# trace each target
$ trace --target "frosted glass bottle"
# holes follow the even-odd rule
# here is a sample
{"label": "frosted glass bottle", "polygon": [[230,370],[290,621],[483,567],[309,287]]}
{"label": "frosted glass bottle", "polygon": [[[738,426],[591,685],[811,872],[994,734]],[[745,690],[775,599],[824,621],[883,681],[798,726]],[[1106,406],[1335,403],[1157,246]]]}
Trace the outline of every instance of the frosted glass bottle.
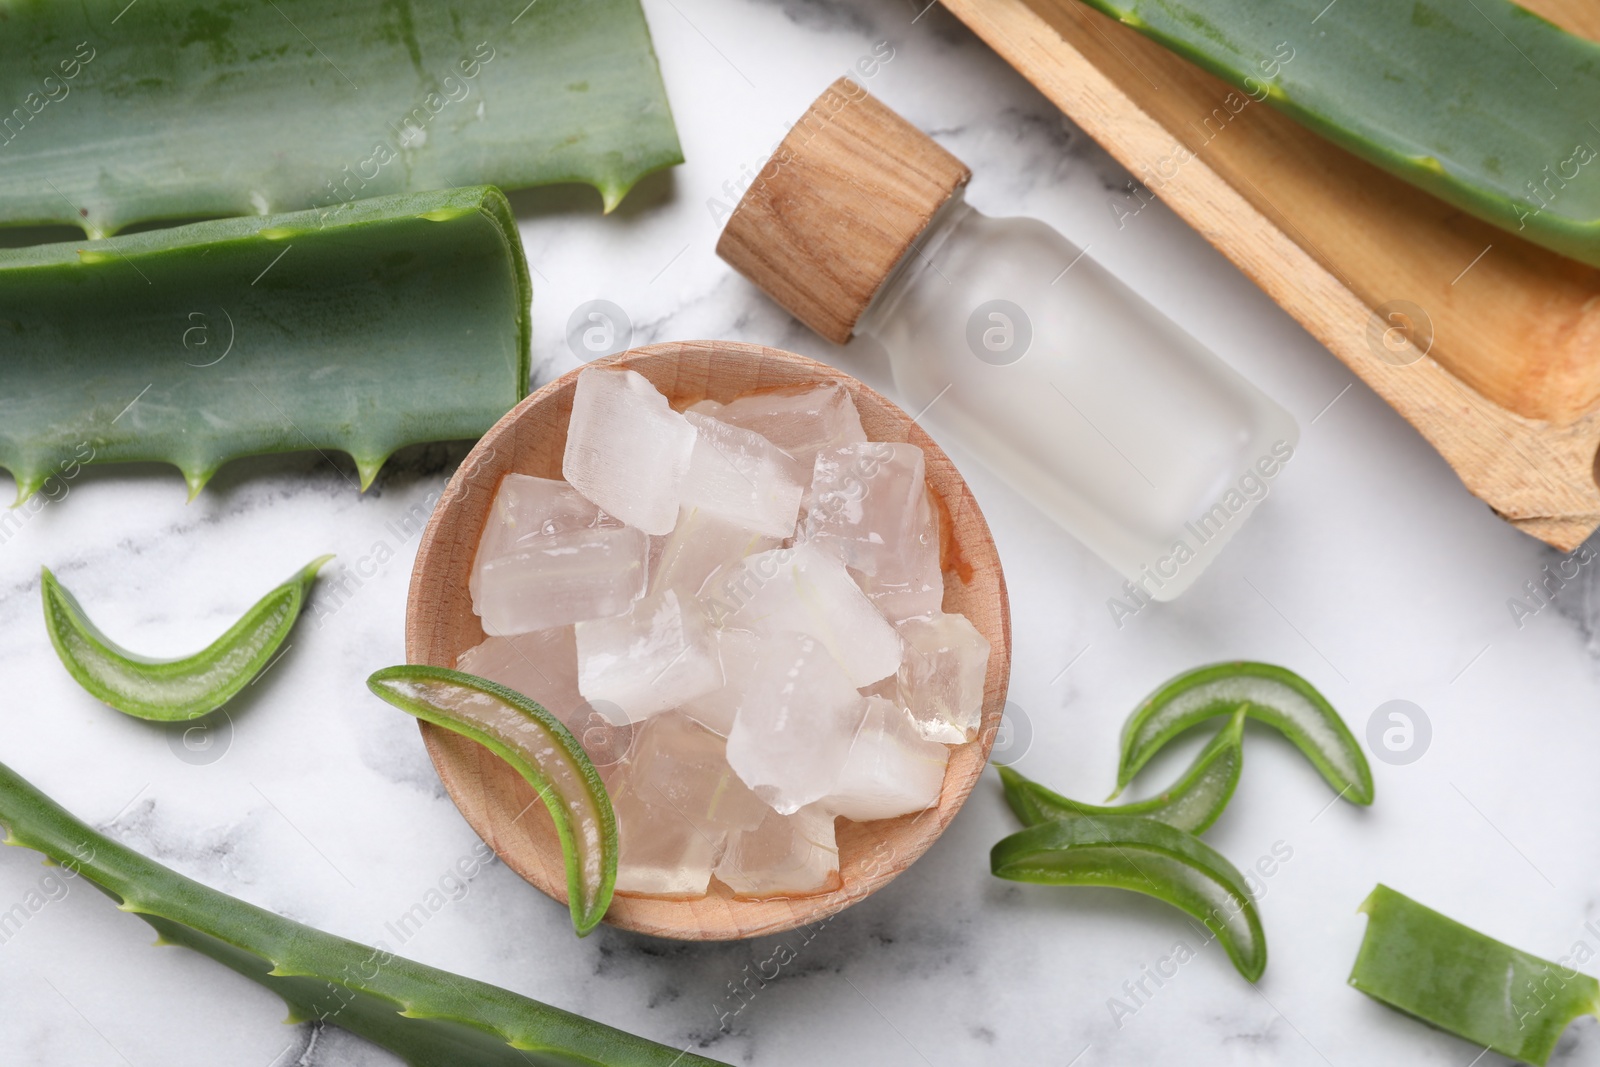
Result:
{"label": "frosted glass bottle", "polygon": [[819,334],[841,344],[857,332],[875,338],[889,353],[900,403],[937,437],[953,438],[1125,576],[1129,612],[1148,600],[1171,600],[1191,584],[1264,497],[1297,443],[1299,430],[1287,412],[1055,230],[1032,218],[989,218],[965,204],[966,166],[847,78],[839,80],[810,106],[731,213],[717,252]]}
{"label": "frosted glass bottle", "polygon": [[951,434],[1024,496],[1157,601],[1171,599],[1188,587],[1264,496],[1298,440],[1298,428],[1288,413],[1081,250],[1041,221],[1025,218],[989,218],[967,205],[959,190],[935,216],[917,247],[888,278],[854,329],[877,340],[888,351],[901,404],[936,434]]}

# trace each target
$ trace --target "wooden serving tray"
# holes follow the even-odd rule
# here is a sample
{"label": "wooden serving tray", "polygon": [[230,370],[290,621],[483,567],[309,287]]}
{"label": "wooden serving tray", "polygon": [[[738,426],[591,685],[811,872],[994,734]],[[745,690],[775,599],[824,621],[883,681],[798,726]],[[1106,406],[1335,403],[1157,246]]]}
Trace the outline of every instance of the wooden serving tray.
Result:
{"label": "wooden serving tray", "polygon": [[[1569,552],[1600,524],[1595,455],[1600,439],[1600,273],[1469,216],[1338,148],[1261,103],[1239,104],[1244,94],[1076,0],[945,0],[946,6],[1208,240],[1421,432],[1452,466],[1469,489],[1521,530]],[[1571,31],[1600,39],[1600,6],[1586,0],[1530,0],[1523,5]]]}

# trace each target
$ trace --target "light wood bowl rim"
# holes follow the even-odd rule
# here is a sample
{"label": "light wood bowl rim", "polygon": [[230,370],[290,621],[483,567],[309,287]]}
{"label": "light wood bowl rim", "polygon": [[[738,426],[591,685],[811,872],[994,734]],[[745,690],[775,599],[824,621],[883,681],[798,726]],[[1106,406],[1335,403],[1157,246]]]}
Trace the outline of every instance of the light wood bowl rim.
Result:
{"label": "light wood bowl rim", "polygon": [[[946,611],[960,606],[991,644],[980,730],[974,741],[953,748],[939,804],[923,813],[863,824],[840,821],[842,887],[809,897],[740,901],[719,893],[689,901],[616,896],[604,921],[621,929],[681,940],[735,940],[784,931],[825,919],[881,888],[913,863],[942,834],[981,776],[1001,720],[1010,668],[1011,640],[1007,590],[993,539],[969,489],[947,456],[901,408],[852,376],[809,358],[765,346],[729,341],[686,341],[646,345],[578,367],[526,397],[479,440],[447,485],[421,537],[407,599],[406,652],[408,662],[453,667],[460,652],[482,638],[475,615],[459,610],[473,556],[461,546],[475,543],[499,477],[518,466],[517,430],[534,411],[555,403],[564,428],[577,375],[591,365],[625,366],[645,374],[678,406],[715,392],[709,362],[731,356],[750,365],[757,379],[770,370],[779,385],[801,380],[835,379],[850,389],[866,422],[896,421],[899,439],[919,445],[926,454],[929,488],[942,499],[951,520],[941,526],[955,559],[966,561],[967,581],[946,571]],[[419,723],[425,745],[444,786],[470,825],[510,868],[554,900],[567,903],[564,869],[549,814],[537,803],[523,815],[535,828],[500,832],[511,805],[494,803],[491,790],[530,790],[511,767],[474,742],[426,723]],[[450,536],[468,508],[478,508],[477,528],[467,541]],[[680,382],[698,363],[706,362],[702,391]],[[455,572],[455,615],[444,608]],[[528,840],[542,830],[542,849]],[[479,636],[467,642],[460,633],[475,630]],[[983,601],[966,604],[987,587]],[[882,440],[883,428],[868,435]]]}

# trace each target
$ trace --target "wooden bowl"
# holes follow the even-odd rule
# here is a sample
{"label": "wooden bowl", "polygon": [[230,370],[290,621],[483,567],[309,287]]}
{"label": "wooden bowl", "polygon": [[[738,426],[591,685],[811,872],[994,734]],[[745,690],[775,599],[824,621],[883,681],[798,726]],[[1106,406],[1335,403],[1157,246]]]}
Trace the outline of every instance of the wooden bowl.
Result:
{"label": "wooden bowl", "polygon": [[[943,610],[965,614],[991,644],[980,732],[974,741],[952,749],[938,807],[892,820],[839,824],[841,888],[807,897],[739,901],[714,882],[710,896],[688,901],[616,896],[605,921],[624,929],[683,940],[731,940],[767,934],[818,921],[873,893],[920,857],[953,818],[980,776],[1000,722],[1009,673],[1011,646],[1007,592],[992,537],[971,493],[945,453],[897,406],[865,385],[821,363],[787,352],[750,344],[701,341],[655,344],[595,362],[637,371],[650,380],[679,408],[706,397],[724,402],[754,390],[832,380],[849,387],[870,440],[916,443],[925,453],[928,486],[941,509],[941,547],[946,583]],[[459,655],[485,638],[468,593],[468,576],[491,502],[504,473],[513,472],[559,479],[577,372],[573,371],[526,398],[483,437],[450,481],[421,539],[407,602],[406,653],[411,663],[454,667]],[[507,865],[547,895],[566,903],[565,866],[552,821],[528,784],[508,765],[472,741],[424,723],[421,732],[438,774],[464,817]]]}

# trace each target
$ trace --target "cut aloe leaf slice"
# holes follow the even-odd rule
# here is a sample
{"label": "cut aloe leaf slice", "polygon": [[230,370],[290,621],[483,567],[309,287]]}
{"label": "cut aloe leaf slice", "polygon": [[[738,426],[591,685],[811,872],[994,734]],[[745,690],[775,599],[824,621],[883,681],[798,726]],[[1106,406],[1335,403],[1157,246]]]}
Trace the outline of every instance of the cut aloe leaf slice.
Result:
{"label": "cut aloe leaf slice", "polygon": [[1232,718],[1201,751],[1178,782],[1152,799],[1115,806],[1099,806],[1078,802],[1050,790],[1006,766],[998,767],[1007,801],[1018,818],[1030,826],[1054,819],[1088,816],[1143,815],[1190,833],[1199,834],[1215,822],[1234,794],[1242,769],[1242,738],[1244,710],[1239,707]]}
{"label": "cut aloe leaf slice", "polygon": [[243,4],[225,0],[141,0],[136,4],[8,3],[0,64],[0,131],[0,224],[68,223],[97,238],[143,220],[273,214],[389,194],[485,184],[514,188],[560,182],[583,182],[598,187],[609,211],[639,177],[683,159],[639,0],[461,0],[424,4],[363,1],[288,0]]}
{"label": "cut aloe leaf slice", "polygon": [[1242,661],[1211,665],[1186,672],[1166,683],[1137,707],[1123,728],[1117,792],[1125,788],[1140,768],[1171,739],[1199,723],[1219,715],[1231,715],[1242,707],[1248,717],[1279,730],[1298,747],[1334,789],[1347,800],[1360,805],[1372,804],[1374,790],[1370,767],[1362,751],[1336,711],[1309,682],[1285,668],[1263,663]]}
{"label": "cut aloe leaf slice", "polygon": [[991,873],[1007,880],[1047,885],[1111,887],[1142,893],[1173,905],[1199,921],[1219,940],[1237,969],[1250,982],[1259,979],[1266,965],[1266,944],[1257,909],[1240,872],[1221,855],[1193,835],[1146,817],[1118,815],[1049,820],[1002,839],[991,851]]}
{"label": "cut aloe leaf slice", "polygon": [[41,589],[47,631],[62,663],[83,688],[116,710],[143,719],[169,722],[193,719],[219,708],[246,686],[274,659],[306,602],[319,569],[334,556],[324,554],[263,597],[210,646],[190,656],[164,660],[145,657],[119,646],[98,629],[74,598],[47,568],[41,571]]}
{"label": "cut aloe leaf slice", "polygon": [[1595,100],[1600,99],[1600,44],[1572,34],[1509,0],[1419,5],[1376,0],[1172,0],[1085,0],[1090,4],[1370,162],[1484,220],[1575,259],[1600,266],[1600,185],[1589,173],[1596,160]]}
{"label": "cut aloe leaf slice", "polygon": [[601,921],[613,895],[617,863],[617,825],[606,788],[575,736],[546,709],[522,694],[482,678],[448,669],[406,664],[379,670],[367,679],[371,691],[407,713],[478,742],[515,768],[532,786],[552,815],[566,860],[570,909],[575,930],[582,937]]}
{"label": "cut aloe leaf slice", "polygon": [[110,895],[123,911],[138,916],[157,930],[162,943],[182,945],[209,956],[283,998],[292,1019],[337,1026],[383,1046],[414,1067],[720,1067],[720,1062],[654,1042],[471,978],[434,968],[303,925],[184,877],[88,827],[10,769],[0,763],[0,823],[7,832],[5,843],[37,850],[72,876],[81,876]]}
{"label": "cut aloe leaf slice", "polygon": [[336,449],[353,455],[365,489],[391,451],[410,443],[477,438],[524,395],[528,379],[530,289],[522,245],[508,203],[498,189],[478,188],[378,198],[336,208],[257,219],[230,219],[83,243],[0,251],[0,465],[13,472],[24,500],[70,457],[94,462],[161,461],[180,467],[194,496],[224,461],[247,454]]}
{"label": "cut aloe leaf slice", "polygon": [[1595,978],[1522,951],[1487,936],[1380,884],[1359,907],[1369,920],[1349,982],[1353,987],[1385,1004],[1484,1048],[1521,1062],[1544,1066],[1568,1024],[1584,1015],[1600,1015],[1600,985]]}

